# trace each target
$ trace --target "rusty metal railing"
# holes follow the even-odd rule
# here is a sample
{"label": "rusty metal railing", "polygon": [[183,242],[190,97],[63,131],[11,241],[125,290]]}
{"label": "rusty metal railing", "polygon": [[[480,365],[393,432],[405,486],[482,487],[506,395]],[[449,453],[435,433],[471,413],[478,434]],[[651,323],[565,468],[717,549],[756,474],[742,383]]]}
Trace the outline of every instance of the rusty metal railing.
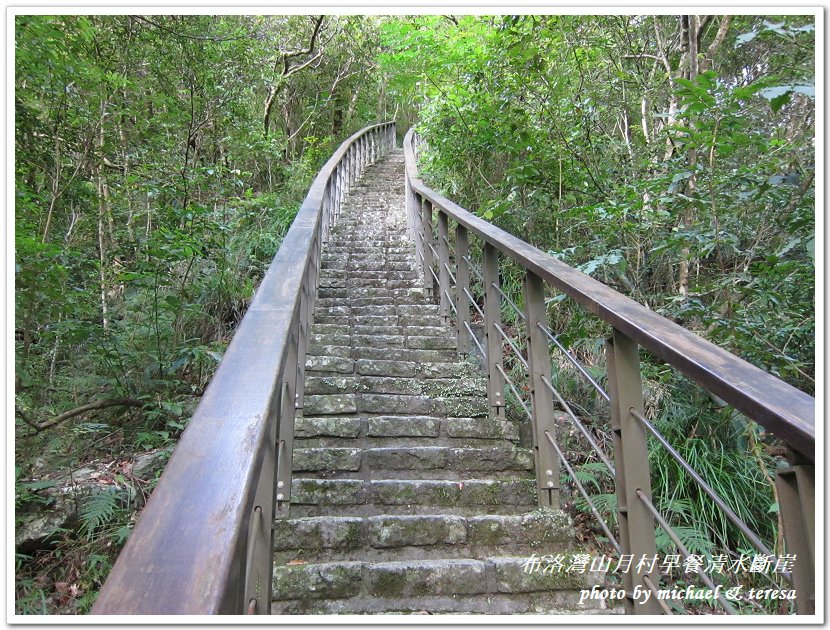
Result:
{"label": "rusty metal railing", "polygon": [[291,452],[296,409],[302,407],[306,344],[316,295],[322,244],[326,241],[348,191],[366,167],[391,150],[395,143],[395,122],[387,122],[362,129],[343,143],[320,171],[246,313],[220,365],[96,601],[93,614],[267,614],[270,610],[273,561],[273,519],[287,508],[291,492]]}
{"label": "rusty metal railing", "polygon": [[[484,358],[491,415],[505,416],[505,398],[515,401],[531,427],[539,506],[560,506],[560,464],[564,467],[616,552],[638,558],[656,556],[656,527],[662,528],[684,559],[691,555],[665,517],[655,508],[650,480],[648,434],[655,439],[759,552],[770,556],[772,552],[649,421],[645,413],[639,349],[645,349],[774,434],[788,447],[790,467],[777,472],[776,484],[787,552],[798,558],[791,569],[780,573],[797,591],[796,609],[799,614],[815,614],[815,587],[815,399],[471,213],[426,186],[417,175],[417,136],[411,128],[405,138],[407,219],[426,293],[438,301],[440,315],[456,324],[459,352],[468,353],[475,345]],[[605,346],[608,392],[598,383],[549,327],[546,303],[546,288],[565,294],[611,327]],[[557,404],[614,479],[617,503],[617,536],[613,534],[565,456],[556,435],[555,413]],[[550,343],[609,406],[613,452],[610,458],[555,386],[551,368]],[[672,610],[659,596],[661,574],[654,568],[622,573],[626,613],[667,614]],[[500,282],[505,273],[522,274],[524,291],[520,299],[512,300]],[[522,334],[511,336],[501,318],[505,312]],[[737,611],[720,593],[715,599],[729,615]],[[481,254],[472,255],[471,238],[480,240]],[[634,599],[633,593],[647,590],[654,597]],[[697,572],[704,584],[714,585],[709,575]],[[480,342],[473,328],[484,326]]]}

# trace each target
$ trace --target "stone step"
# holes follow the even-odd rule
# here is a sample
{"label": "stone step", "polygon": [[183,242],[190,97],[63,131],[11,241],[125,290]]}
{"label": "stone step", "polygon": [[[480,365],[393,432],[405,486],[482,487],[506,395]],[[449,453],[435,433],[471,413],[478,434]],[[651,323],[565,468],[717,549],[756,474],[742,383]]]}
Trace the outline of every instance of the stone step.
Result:
{"label": "stone step", "polygon": [[396,152],[368,168],[361,181],[351,188],[325,244],[306,357],[303,408],[298,410],[292,454],[293,475],[288,506],[274,525],[275,562],[273,612],[285,614],[418,614],[545,613],[594,614],[607,611],[601,603],[579,604],[579,589],[597,582],[601,575],[526,568],[532,554],[566,557],[577,549],[573,527],[564,512],[538,509],[532,450],[519,446],[519,423],[490,415],[485,382],[477,362],[457,352],[456,331],[440,313],[433,297],[427,297],[406,224],[402,151]]}
{"label": "stone step", "polygon": [[[457,596],[442,596],[402,598],[375,598],[363,596],[344,599],[320,600],[288,600],[272,602],[272,614],[293,615],[311,614],[394,615],[530,615],[550,617],[564,617],[560,623],[573,623],[575,618],[598,615],[620,615],[625,613],[619,602],[593,601],[580,607],[578,593],[554,590],[549,592],[521,593],[504,593]],[[555,621],[546,618],[548,624],[559,623],[559,619]],[[601,623],[590,620],[580,619],[584,623]]]}
{"label": "stone step", "polygon": [[344,516],[357,515],[429,513],[443,513],[469,515],[480,514],[506,514],[526,512],[536,505],[536,492],[533,479],[499,479],[435,480],[401,479],[365,480],[351,479],[318,479],[299,477],[293,480],[290,512],[292,516],[315,516],[329,514]]}
{"label": "stone step", "polygon": [[539,509],[525,514],[506,515],[462,516],[443,514],[401,515],[382,515],[366,517],[331,516],[283,519],[275,521],[274,540],[277,564],[296,558],[326,560],[347,560],[362,557],[368,560],[394,556],[398,559],[453,558],[486,555],[538,555],[565,553],[571,548],[575,533],[569,517],[561,510]]}
{"label": "stone step", "polygon": [[560,572],[526,572],[527,557],[487,557],[480,559],[440,559],[376,562],[342,561],[276,566],[273,578],[273,602],[293,601],[294,606],[277,607],[282,612],[312,613],[316,611],[335,612],[373,612],[412,608],[438,613],[447,610],[469,610],[486,604],[482,611],[493,612],[492,597],[531,593],[546,607],[579,607],[579,590],[600,583],[602,576],[594,573]]}
{"label": "stone step", "polygon": [[[356,359],[382,360],[427,363],[448,363],[457,360],[459,355],[455,350],[418,349],[398,347],[371,347],[362,346],[354,348],[352,356]],[[320,351],[314,354],[322,354]]]}
{"label": "stone step", "polygon": [[385,269],[378,271],[356,270],[332,270],[321,270],[320,276],[322,284],[323,279],[335,281],[343,281],[348,284],[358,281],[376,281],[381,282],[394,280],[403,281],[411,281],[413,287],[418,286],[417,282],[420,282],[420,276],[414,271],[398,271]]}
{"label": "stone step", "polygon": [[[483,417],[479,418],[440,418],[435,416],[403,415],[358,415],[314,416],[305,408],[303,414],[298,416],[295,422],[295,438],[322,438],[331,437],[354,438],[360,437],[371,438],[433,438],[438,437],[481,440],[519,441],[519,432],[515,423],[507,420]],[[386,444],[365,442],[359,446],[381,446]],[[330,446],[344,446],[337,443]],[[399,442],[400,446],[409,445]],[[416,446],[425,444],[412,444]]]}
{"label": "stone step", "polygon": [[524,473],[533,469],[532,450],[513,447],[452,447],[432,445],[428,446],[396,446],[367,448],[353,447],[295,447],[293,451],[293,472],[316,473],[327,478],[334,478],[339,473],[350,473],[359,471],[371,478],[399,478],[417,474],[419,478],[457,479],[478,478],[485,473],[493,478]]}

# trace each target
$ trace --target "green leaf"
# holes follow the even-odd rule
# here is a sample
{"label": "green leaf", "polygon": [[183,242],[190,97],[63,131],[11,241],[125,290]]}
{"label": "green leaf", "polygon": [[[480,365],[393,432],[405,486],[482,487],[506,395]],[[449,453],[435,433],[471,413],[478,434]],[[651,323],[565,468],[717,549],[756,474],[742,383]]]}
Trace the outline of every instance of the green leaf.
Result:
{"label": "green leaf", "polygon": [[115,513],[118,503],[118,494],[114,488],[107,488],[106,489],[95,492],[89,496],[85,502],[81,512],[82,529],[89,540],[91,539],[95,531],[103,525],[111,520]]}

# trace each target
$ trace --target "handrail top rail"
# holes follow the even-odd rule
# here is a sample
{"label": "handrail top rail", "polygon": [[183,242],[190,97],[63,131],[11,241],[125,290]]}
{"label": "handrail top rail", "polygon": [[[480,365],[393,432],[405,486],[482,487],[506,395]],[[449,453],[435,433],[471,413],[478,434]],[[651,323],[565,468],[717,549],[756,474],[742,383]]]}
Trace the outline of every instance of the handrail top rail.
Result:
{"label": "handrail top rail", "polygon": [[483,240],[514,260],[572,298],[615,328],[773,433],[812,462],[815,456],[815,399],[809,395],[649,309],[641,304],[533,246],[482,219],[428,187],[419,179],[413,144],[414,128],[410,128],[404,137],[405,171],[411,189]]}
{"label": "handrail top rail", "polygon": [[323,195],[329,181],[346,152],[365,134],[395,123],[391,121],[366,127],[344,141],[320,170],[260,284],[217,369],[114,566],[100,592],[92,613],[136,614],[148,609],[163,614],[191,614],[220,613],[234,608],[228,585],[238,583],[240,567],[233,563],[247,539],[249,519],[257,483],[267,449],[269,420],[276,417],[286,354],[300,306],[303,279],[312,257],[312,247],[321,228]]}
{"label": "handrail top rail", "polygon": [[[302,256],[303,263],[307,262],[310,251],[311,242],[318,227],[325,188],[336,167],[353,144],[362,136],[377,129],[394,125],[394,121],[387,121],[363,128],[345,140],[326,162],[313,181],[306,196],[301,204],[297,214],[285,236],[281,245],[264,276],[248,309],[249,311],[262,310],[277,310],[281,308],[294,308],[296,304],[292,300],[299,300],[299,284],[305,265],[296,265],[297,256]],[[296,285],[297,291],[288,296],[285,295],[285,288]],[[240,327],[244,324],[244,317]]]}

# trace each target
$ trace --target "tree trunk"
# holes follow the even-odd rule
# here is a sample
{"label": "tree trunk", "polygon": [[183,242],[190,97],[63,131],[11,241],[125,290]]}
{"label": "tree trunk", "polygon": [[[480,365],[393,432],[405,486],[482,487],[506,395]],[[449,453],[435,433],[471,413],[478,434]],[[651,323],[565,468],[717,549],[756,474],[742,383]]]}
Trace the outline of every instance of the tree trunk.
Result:
{"label": "tree trunk", "polygon": [[[95,166],[95,173],[97,186],[98,204],[98,217],[97,232],[99,256],[99,273],[102,326],[106,331],[109,327],[107,298],[106,263],[107,257],[105,232],[109,207],[109,192],[101,161],[100,156]],[[107,103],[102,101],[100,120],[96,143],[99,154],[103,150],[104,140],[104,127]]]}
{"label": "tree trunk", "polygon": [[[698,74],[698,44],[699,22],[697,15],[683,16],[684,24],[684,33],[687,38],[687,65],[686,78],[693,82]],[[688,298],[689,282],[689,272],[691,260],[691,252],[690,247],[687,243],[681,249],[679,262],[678,277],[679,294],[684,301]],[[685,192],[687,197],[694,198],[697,188],[696,168],[697,164],[697,150],[692,146],[687,153],[687,164],[691,175],[686,181]],[[681,227],[686,233],[693,226],[696,216],[693,202],[689,202],[683,214]],[[693,123],[689,121],[688,126],[693,129]]]}

